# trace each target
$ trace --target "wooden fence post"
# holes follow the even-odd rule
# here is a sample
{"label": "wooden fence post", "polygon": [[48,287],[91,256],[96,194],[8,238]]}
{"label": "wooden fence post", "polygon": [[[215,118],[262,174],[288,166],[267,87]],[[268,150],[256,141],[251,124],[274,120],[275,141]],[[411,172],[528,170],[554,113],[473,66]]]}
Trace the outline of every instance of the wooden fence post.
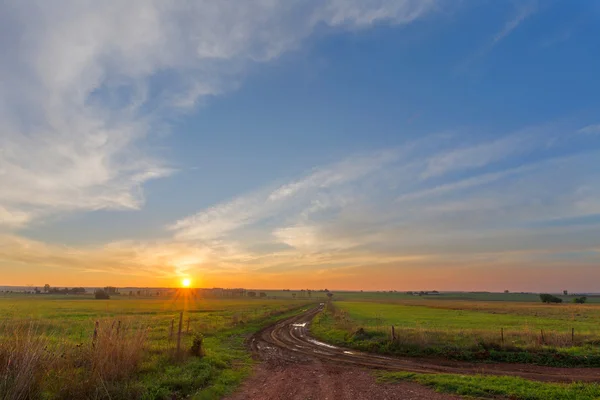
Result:
{"label": "wooden fence post", "polygon": [[119,319],[117,326],[117,336],[118,336],[120,332],[121,322]]}
{"label": "wooden fence post", "polygon": [[95,347],[98,335],[99,321],[96,321],[95,324],[95,326],[93,334],[92,343],[92,347]]}
{"label": "wooden fence post", "polygon": [[174,328],[174,317],[171,322],[171,325],[169,338],[171,339],[173,338]]}
{"label": "wooden fence post", "polygon": [[391,331],[392,341],[395,341],[395,329],[393,325],[391,327]]}
{"label": "wooden fence post", "polygon": [[177,356],[181,355],[180,354],[181,338],[182,329],[183,317],[183,312],[180,312],[179,323],[178,329],[177,346]]}
{"label": "wooden fence post", "polygon": [[574,345],[574,330],[575,332],[574,328],[572,328],[572,332],[570,333],[572,333],[571,338],[572,336],[572,345]]}
{"label": "wooden fence post", "polygon": [[504,344],[504,330],[505,329],[501,328],[501,342],[503,346]]}
{"label": "wooden fence post", "polygon": [[541,331],[541,338],[542,344],[545,344],[545,341],[543,329]]}

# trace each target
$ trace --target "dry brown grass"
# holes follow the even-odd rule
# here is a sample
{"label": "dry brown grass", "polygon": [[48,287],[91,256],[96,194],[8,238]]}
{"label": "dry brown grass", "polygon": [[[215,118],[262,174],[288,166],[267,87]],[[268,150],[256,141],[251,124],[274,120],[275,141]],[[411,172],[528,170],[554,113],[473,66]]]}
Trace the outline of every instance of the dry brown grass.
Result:
{"label": "dry brown grass", "polygon": [[125,381],[136,372],[145,354],[147,335],[147,329],[111,321],[101,321],[98,326],[96,339],[75,345],[75,344],[39,333],[34,322],[0,326],[0,399],[5,400],[38,399],[45,392],[54,394],[57,398],[72,399],[99,398],[111,398],[111,388],[117,382]]}
{"label": "dry brown grass", "polygon": [[37,329],[34,323],[27,324],[16,324],[12,326],[4,325],[0,327],[0,398],[4,400],[15,400],[36,398],[40,391],[41,384],[48,366],[54,364],[56,357],[54,353],[48,350],[49,343],[46,337],[37,334]]}

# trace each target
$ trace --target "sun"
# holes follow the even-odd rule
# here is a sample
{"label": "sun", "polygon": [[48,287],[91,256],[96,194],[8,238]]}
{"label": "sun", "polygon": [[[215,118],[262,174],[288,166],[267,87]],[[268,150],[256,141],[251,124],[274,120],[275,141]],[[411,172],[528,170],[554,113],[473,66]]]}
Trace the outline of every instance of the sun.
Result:
{"label": "sun", "polygon": [[188,278],[186,278],[182,280],[182,283],[181,281],[183,287],[189,287],[191,283],[191,280]]}

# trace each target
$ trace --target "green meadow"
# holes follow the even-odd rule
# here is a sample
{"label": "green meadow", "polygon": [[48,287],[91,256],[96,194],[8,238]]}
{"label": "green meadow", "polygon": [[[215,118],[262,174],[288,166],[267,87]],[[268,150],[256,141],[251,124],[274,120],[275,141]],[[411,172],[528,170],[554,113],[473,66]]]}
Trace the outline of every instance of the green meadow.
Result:
{"label": "green meadow", "polygon": [[[356,295],[351,301],[344,301],[344,296],[339,296],[325,312],[318,316],[311,328],[314,335],[329,342],[362,350],[388,354],[447,358],[461,360],[489,362],[518,362],[558,366],[600,366],[600,351],[597,345],[600,341],[600,306],[592,304],[547,304],[528,302],[508,302],[396,297],[376,300],[366,295],[361,302]],[[392,325],[394,330],[392,339]]]}
{"label": "green meadow", "polygon": [[[91,296],[31,295],[3,295],[0,299],[0,370],[5,378],[0,385],[0,399],[27,398],[58,399],[66,398],[121,399],[176,399],[183,398],[206,399],[219,398],[233,390],[250,371],[253,361],[244,344],[245,339],[252,333],[281,317],[305,309],[309,301],[289,298],[272,299],[236,298],[205,299],[191,296],[142,298],[115,295],[109,300],[95,300]],[[178,341],[180,313],[183,313],[181,335]]]}

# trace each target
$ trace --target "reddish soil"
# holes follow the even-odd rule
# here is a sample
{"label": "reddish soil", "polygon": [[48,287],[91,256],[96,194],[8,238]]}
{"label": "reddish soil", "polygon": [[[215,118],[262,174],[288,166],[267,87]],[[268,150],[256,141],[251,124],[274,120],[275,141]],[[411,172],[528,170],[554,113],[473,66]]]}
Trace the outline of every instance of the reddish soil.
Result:
{"label": "reddish soil", "polygon": [[519,364],[481,364],[444,360],[398,357],[388,357],[341,348],[317,341],[309,335],[310,323],[320,308],[315,308],[293,317],[283,320],[256,333],[248,342],[257,357],[263,360],[252,377],[245,382],[238,392],[226,399],[231,400],[251,399],[262,400],[289,399],[307,400],[384,399],[431,400],[457,399],[461,397],[438,393],[430,389],[411,382],[392,383],[378,383],[369,369],[378,369],[427,373],[484,374],[515,376],[541,381],[570,382],[600,382],[600,368],[556,368]]}
{"label": "reddish soil", "polygon": [[396,384],[382,383],[377,383],[375,377],[367,370],[351,366],[338,366],[316,360],[308,363],[291,363],[274,365],[267,362],[258,366],[253,376],[248,379],[236,393],[225,399],[230,400],[274,400],[278,399],[295,400],[362,400],[385,399],[424,400],[436,400],[461,399],[459,397],[438,393],[415,383],[405,382]]}

